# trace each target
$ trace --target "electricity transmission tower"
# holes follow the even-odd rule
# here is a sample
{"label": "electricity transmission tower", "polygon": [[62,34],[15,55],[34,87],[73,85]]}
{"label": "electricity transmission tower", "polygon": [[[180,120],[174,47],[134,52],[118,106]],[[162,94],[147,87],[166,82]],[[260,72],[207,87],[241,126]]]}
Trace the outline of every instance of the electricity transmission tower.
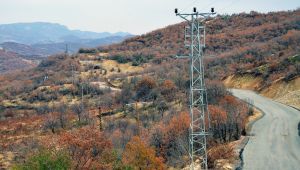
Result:
{"label": "electricity transmission tower", "polygon": [[65,54],[68,55],[69,53],[68,44],[66,44],[65,49]]}
{"label": "electricity transmission tower", "polygon": [[[175,9],[176,16],[180,16],[182,18],[187,21],[188,24],[185,29],[185,46],[189,48],[189,55],[185,56],[177,57],[180,58],[189,58],[189,70],[190,82],[189,105],[191,121],[189,133],[189,154],[191,162],[190,169],[194,169],[201,166],[201,169],[206,169],[208,168],[207,164],[206,137],[209,133],[208,132],[208,128],[210,128],[210,119],[208,111],[206,89],[204,79],[204,75],[203,56],[205,45],[205,31],[204,20],[208,17],[214,14],[214,8],[212,8],[210,13],[198,13],[195,7],[192,13],[188,14],[180,13],[179,14],[178,9]],[[199,161],[199,165],[195,166],[195,161]]]}

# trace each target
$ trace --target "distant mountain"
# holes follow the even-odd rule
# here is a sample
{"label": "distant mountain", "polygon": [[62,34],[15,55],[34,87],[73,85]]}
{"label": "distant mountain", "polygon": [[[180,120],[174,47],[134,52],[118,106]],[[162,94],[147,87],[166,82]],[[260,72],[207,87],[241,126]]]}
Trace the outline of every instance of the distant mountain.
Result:
{"label": "distant mountain", "polygon": [[100,46],[108,45],[121,42],[125,39],[134,35],[124,32],[111,33],[107,32],[99,33],[95,32],[75,30],[70,30],[65,26],[57,24],[42,22],[37,22],[33,23],[20,23],[0,25],[0,73],[21,69],[29,68],[34,66],[45,57],[59,53],[63,53],[66,49],[66,45],[68,45],[68,53],[76,53],[81,48],[90,48]]}
{"label": "distant mountain", "polygon": [[68,29],[66,26],[58,24],[53,23],[39,22],[32,23],[22,23],[6,24],[0,25],[0,43],[7,42],[13,42],[30,45],[28,44],[55,43],[59,43],[67,41],[73,41],[83,39],[99,39],[114,36],[126,37],[131,35],[130,33],[122,32],[113,33],[105,32],[100,33],[87,31],[73,30]]}

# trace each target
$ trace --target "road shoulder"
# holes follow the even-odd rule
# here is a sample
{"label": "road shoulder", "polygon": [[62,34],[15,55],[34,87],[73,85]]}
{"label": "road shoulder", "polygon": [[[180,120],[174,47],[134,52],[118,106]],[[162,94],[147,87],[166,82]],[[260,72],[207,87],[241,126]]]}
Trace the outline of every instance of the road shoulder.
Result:
{"label": "road shoulder", "polygon": [[254,112],[253,110],[253,115],[249,116],[245,127],[246,135],[247,136],[242,136],[240,140],[236,146],[235,148],[236,154],[237,152],[239,156],[239,160],[237,162],[236,166],[235,166],[237,170],[242,169],[244,164],[243,157],[243,153],[244,149],[247,144],[249,140],[250,136],[253,136],[253,134],[251,134],[251,130],[253,126],[253,124],[259,120],[264,117],[265,113],[259,109],[253,106]]}

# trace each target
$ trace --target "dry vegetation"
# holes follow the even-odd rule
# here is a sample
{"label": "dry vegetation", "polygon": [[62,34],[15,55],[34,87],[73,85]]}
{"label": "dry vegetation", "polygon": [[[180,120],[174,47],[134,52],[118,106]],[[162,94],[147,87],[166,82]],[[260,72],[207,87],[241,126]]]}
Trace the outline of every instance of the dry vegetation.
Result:
{"label": "dry vegetation", "polygon": [[[189,117],[187,113],[187,90],[188,76],[186,63],[169,60],[158,65],[154,65],[150,63],[130,67],[128,63],[122,64],[99,57],[95,53],[94,57],[80,54],[74,56],[54,56],[44,61],[36,68],[27,72],[6,75],[1,77],[4,81],[1,91],[1,105],[3,109],[1,113],[1,145],[1,154],[13,153],[14,158],[10,163],[21,162],[25,160],[29,162],[44,156],[52,161],[59,161],[53,158],[57,153],[68,155],[64,159],[70,160],[70,166],[75,169],[89,168],[114,169],[130,167],[135,168],[165,169],[165,167],[184,167],[188,161],[187,157]],[[209,147],[214,147],[240,138],[244,130],[244,121],[250,112],[250,108],[230,95],[220,81],[214,80],[207,80],[211,113],[213,121],[213,131],[214,137],[210,140]],[[129,71],[108,71],[106,67],[125,67],[134,68]],[[106,140],[105,146],[93,142],[95,135]],[[108,149],[98,152],[96,157],[89,155],[94,147],[99,149],[104,147]],[[146,154],[139,160],[126,157],[125,156],[134,155]],[[150,164],[142,162],[150,156],[154,161]],[[101,128],[100,126],[99,107],[101,108]],[[116,81],[120,82],[117,88],[113,85]],[[4,163],[3,167],[11,166],[11,164]],[[81,138],[78,133],[87,134]],[[75,148],[80,153],[73,153]],[[107,62],[115,64],[107,66]],[[131,140],[133,146],[129,145]],[[151,69],[147,68],[151,64]],[[107,72],[112,72],[108,76]],[[124,157],[120,160],[116,158]]]}
{"label": "dry vegetation", "polygon": [[[7,168],[15,164],[17,169],[28,167],[36,168],[36,163],[42,160],[47,160],[47,165],[54,169],[149,169],[184,168],[189,162],[187,157],[189,118],[187,104],[189,83],[187,61],[174,59],[169,56],[185,52],[181,45],[183,23],[141,36],[129,39],[120,44],[96,49],[86,49],[73,56],[58,55],[50,57],[43,61],[36,67],[25,72],[17,72],[0,76],[0,168]],[[266,14],[259,14],[254,12],[230,16],[219,16],[209,23],[209,30],[207,54],[214,57],[206,57],[207,75],[206,79],[209,107],[211,115],[212,135],[208,142],[209,152],[209,164],[211,168],[215,167],[218,159],[231,159],[235,154],[229,142],[239,140],[242,135],[246,135],[245,126],[249,117],[254,112],[250,106],[235,98],[227,91],[221,80],[230,75],[250,75],[249,86],[253,86],[252,79],[259,80],[260,86],[269,87],[268,81],[280,78],[288,83],[299,76],[299,63],[297,55],[299,54],[299,10],[291,12],[282,12]],[[14,159],[4,159],[1,155],[13,154]]]}

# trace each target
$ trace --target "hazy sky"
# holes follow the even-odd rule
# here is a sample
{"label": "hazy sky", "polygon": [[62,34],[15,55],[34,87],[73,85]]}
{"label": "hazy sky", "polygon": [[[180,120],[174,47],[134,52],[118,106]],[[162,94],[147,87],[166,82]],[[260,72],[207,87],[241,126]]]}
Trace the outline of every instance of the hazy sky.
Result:
{"label": "hazy sky", "polygon": [[248,12],[252,10],[264,12],[283,10],[292,10],[300,7],[300,0],[0,0],[0,24],[20,22],[30,22],[41,21],[59,23],[67,26],[72,29],[76,29],[100,32],[106,31],[111,32],[123,31],[135,34],[142,34],[153,30],[159,28],[182,21],[182,20],[174,15],[174,8],[178,8],[182,11],[191,11],[193,6],[195,6],[202,12],[209,11],[210,7],[215,7],[216,12],[223,14],[224,13],[231,13]]}

